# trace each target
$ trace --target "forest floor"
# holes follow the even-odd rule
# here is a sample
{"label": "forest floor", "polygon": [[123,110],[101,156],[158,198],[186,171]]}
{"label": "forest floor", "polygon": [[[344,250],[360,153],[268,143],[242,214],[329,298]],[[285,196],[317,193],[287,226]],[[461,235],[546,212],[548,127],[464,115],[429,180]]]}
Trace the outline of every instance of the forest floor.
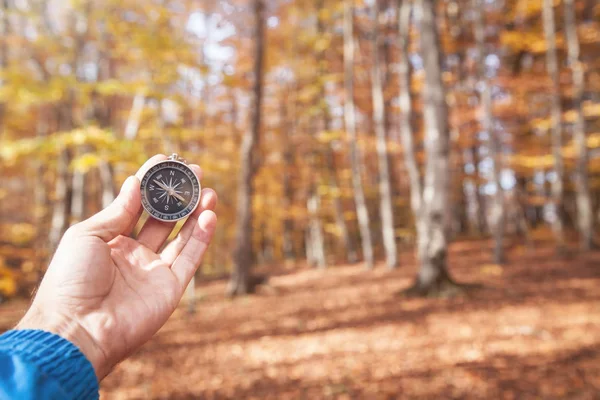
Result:
{"label": "forest floor", "polygon": [[[519,246],[510,250],[507,265],[503,268],[490,264],[490,243],[481,241],[453,243],[450,254],[451,270],[457,281],[483,284],[481,289],[454,298],[406,299],[397,294],[409,285],[415,272],[414,258],[408,253],[402,257],[403,267],[390,273],[381,265],[369,273],[358,266],[333,267],[324,272],[307,269],[281,271],[255,296],[233,300],[224,298],[225,281],[206,282],[198,287],[197,313],[189,316],[183,304],[159,333],[137,353],[117,367],[102,384],[102,399],[365,399],[428,398],[518,399],[541,398],[596,399],[600,397],[600,252],[581,254],[574,252],[563,258],[557,257],[551,245],[537,247],[532,251]],[[0,319],[4,327],[18,318],[23,308],[8,304],[0,307]]]}

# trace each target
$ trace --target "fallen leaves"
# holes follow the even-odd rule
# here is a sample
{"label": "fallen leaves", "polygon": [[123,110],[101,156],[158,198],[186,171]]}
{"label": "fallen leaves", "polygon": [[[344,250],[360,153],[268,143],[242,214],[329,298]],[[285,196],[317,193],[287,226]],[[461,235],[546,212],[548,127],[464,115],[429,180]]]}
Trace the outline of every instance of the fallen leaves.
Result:
{"label": "fallen leaves", "polygon": [[[591,399],[600,392],[600,272],[596,266],[600,260],[600,253],[580,254],[569,260],[558,259],[551,244],[525,252],[518,245],[509,251],[509,263],[502,267],[489,263],[491,243],[483,241],[454,243],[451,253],[452,271],[457,280],[482,283],[485,287],[466,296],[449,299],[402,299],[396,294],[411,283],[415,268],[412,254],[403,254],[401,270],[389,273],[382,267],[368,273],[359,266],[336,267],[326,271],[303,269],[272,276],[269,282],[276,290],[233,301],[223,298],[224,282],[205,283],[198,289],[202,294],[197,313],[190,317],[181,306],[165,327],[136,354],[120,365],[102,384],[102,399],[285,399],[506,398],[562,398]],[[15,313],[7,306],[0,311],[0,316],[14,322]]]}

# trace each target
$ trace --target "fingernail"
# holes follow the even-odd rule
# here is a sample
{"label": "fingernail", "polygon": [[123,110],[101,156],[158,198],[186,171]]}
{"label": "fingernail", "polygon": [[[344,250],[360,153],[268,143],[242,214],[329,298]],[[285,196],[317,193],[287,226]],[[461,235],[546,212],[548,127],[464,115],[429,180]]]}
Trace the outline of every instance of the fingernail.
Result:
{"label": "fingernail", "polygon": [[198,224],[201,230],[205,232],[207,232],[215,228],[216,224],[216,219],[217,221],[216,215],[213,211],[209,210],[203,212],[200,216],[198,220]]}

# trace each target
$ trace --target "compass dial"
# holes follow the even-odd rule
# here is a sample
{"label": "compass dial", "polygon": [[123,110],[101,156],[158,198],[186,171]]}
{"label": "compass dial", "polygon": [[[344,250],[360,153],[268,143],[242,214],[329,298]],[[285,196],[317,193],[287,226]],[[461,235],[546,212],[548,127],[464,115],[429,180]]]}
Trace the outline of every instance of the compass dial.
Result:
{"label": "compass dial", "polygon": [[150,169],[143,177],[141,183],[142,204],[145,210],[154,218],[163,221],[175,221],[184,218],[193,212],[199,203],[200,193],[200,184],[198,179],[192,169],[182,162],[169,160],[157,164]]}

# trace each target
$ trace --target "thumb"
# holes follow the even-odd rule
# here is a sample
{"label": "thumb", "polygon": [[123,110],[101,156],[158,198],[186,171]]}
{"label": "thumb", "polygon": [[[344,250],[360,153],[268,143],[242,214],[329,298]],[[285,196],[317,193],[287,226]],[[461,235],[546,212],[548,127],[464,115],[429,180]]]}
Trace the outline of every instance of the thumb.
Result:
{"label": "thumb", "polygon": [[135,219],[139,218],[139,212],[141,205],[140,182],[138,178],[134,176],[129,176],[122,185],[119,195],[115,199],[108,207],[86,220],[80,223],[81,229],[90,235],[99,237],[108,242],[126,231],[128,228],[136,223]]}

